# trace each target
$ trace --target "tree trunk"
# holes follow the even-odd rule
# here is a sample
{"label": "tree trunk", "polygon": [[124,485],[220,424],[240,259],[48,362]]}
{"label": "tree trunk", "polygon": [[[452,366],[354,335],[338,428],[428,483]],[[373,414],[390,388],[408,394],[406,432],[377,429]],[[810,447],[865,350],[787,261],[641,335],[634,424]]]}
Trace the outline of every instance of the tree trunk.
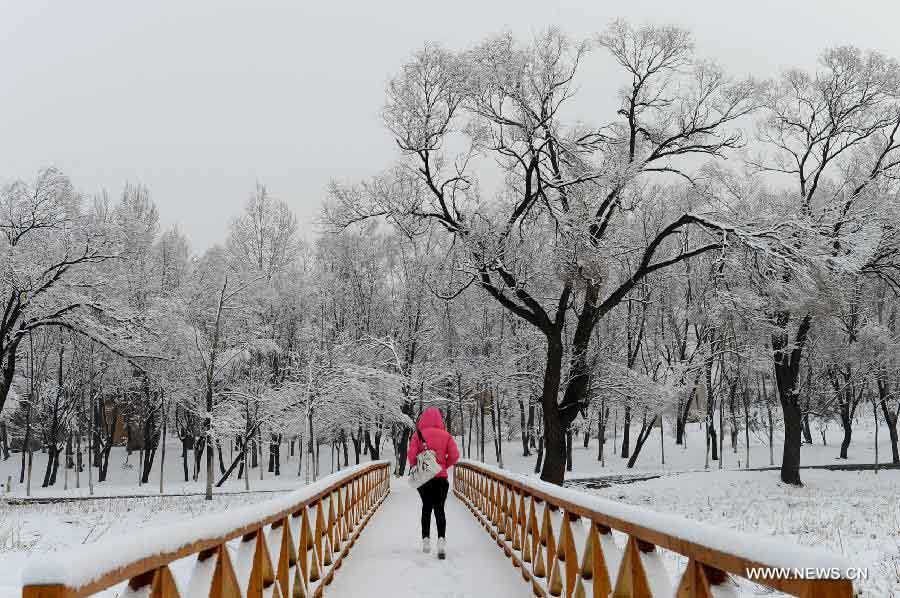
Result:
{"label": "tree trunk", "polygon": [[520,419],[521,438],[523,449],[523,457],[527,457],[530,456],[528,431],[524,402],[521,398],[518,402]]}
{"label": "tree trunk", "polygon": [[5,421],[0,421],[0,453],[2,453],[3,459],[4,461],[9,460],[10,456],[9,444],[7,426]]}
{"label": "tree trunk", "polygon": [[606,440],[605,433],[608,417],[608,408],[605,407],[605,398],[601,403],[600,411],[598,413],[597,431],[598,445],[598,454],[597,459],[603,466],[604,462],[604,449]]}
{"label": "tree trunk", "polygon": [[185,483],[189,481],[188,451],[188,446],[189,442],[187,437],[180,438],[182,445],[182,459],[184,479]]}
{"label": "tree trunk", "polygon": [[802,484],[799,473],[802,432],[802,416],[798,405],[788,402],[783,402],[785,436],[781,474],[782,481],[789,484],[798,485]]}
{"label": "tree trunk", "polygon": [[874,451],[875,465],[874,471],[877,475],[879,466],[879,450],[878,443],[879,439],[878,422],[878,412],[876,402],[873,398],[871,401],[873,410],[874,426]]}
{"label": "tree trunk", "polygon": [[685,441],[686,426],[689,418],[694,399],[697,394],[697,386],[700,381],[702,373],[698,371],[694,379],[693,386],[686,401],[682,404],[679,404],[680,407],[676,413],[676,445],[683,445]]}
{"label": "tree trunk", "polygon": [[840,448],[839,459],[848,459],[848,451],[852,438],[852,419],[850,415],[849,407],[846,403],[842,402],[840,406],[840,419],[843,432],[843,436]]}
{"label": "tree trunk", "polygon": [[479,398],[479,420],[480,424],[479,429],[479,458],[482,462],[486,462],[486,453],[485,449],[486,439],[486,433],[485,429],[486,419],[486,408],[484,398],[483,396]]}
{"label": "tree trunk", "polygon": [[641,429],[636,440],[634,450],[630,456],[627,465],[629,469],[633,468],[637,460],[642,449],[653,430],[657,417],[656,415],[648,423],[645,416]]}
{"label": "tree trunk", "polygon": [[777,323],[781,326],[781,330],[775,333],[772,338],[773,356],[776,384],[783,413],[785,434],[782,459],[781,480],[785,483],[800,486],[802,482],[800,476],[800,453],[802,437],[802,415],[797,390],[797,383],[802,353],[812,320],[811,314],[807,314],[800,323],[794,337],[794,341],[788,355],[787,324],[790,315],[782,311],[777,317]]}
{"label": "tree trunk", "polygon": [[547,344],[547,354],[541,401],[543,412],[543,431],[545,450],[540,478],[544,481],[559,485],[563,483],[566,465],[565,436],[560,415],[560,411],[557,398],[561,381],[561,370],[563,351],[563,347],[560,330],[556,330],[553,335],[548,335]]}
{"label": "tree trunk", "polygon": [[804,441],[808,444],[812,444],[813,442],[809,420],[809,413],[804,413],[802,420],[802,427],[803,437]]}
{"label": "tree trunk", "polygon": [[22,448],[22,456],[20,478],[19,483],[21,484],[25,482],[26,467],[26,453],[29,449],[31,441],[31,403],[30,400],[26,412],[25,433]]}
{"label": "tree trunk", "polygon": [[16,357],[17,348],[22,337],[15,337],[17,340],[3,344],[4,339],[0,338],[0,414],[2,411],[12,386],[15,375]]}
{"label": "tree trunk", "polygon": [[362,446],[362,427],[359,425],[357,433],[355,436],[351,433],[350,435],[354,450],[355,460],[355,464],[359,465]]}
{"label": "tree trunk", "polygon": [[889,382],[878,379],[877,384],[883,416],[888,429],[892,453],[892,464],[900,464],[900,452],[898,452],[898,431],[897,427],[898,421],[898,413],[892,412],[888,405],[888,399],[890,395]]}
{"label": "tree trunk", "polygon": [[217,461],[220,475],[224,473],[225,469],[224,462],[223,452],[220,439],[216,438],[216,447]]}
{"label": "tree trunk", "polygon": [[542,467],[544,452],[544,440],[543,435],[539,435],[537,442],[537,448],[536,461],[534,471],[534,473],[539,473]]}
{"label": "tree trunk", "polygon": [[111,440],[107,440],[101,451],[101,459],[100,468],[98,474],[98,482],[104,482],[107,478],[110,455],[112,444]]}
{"label": "tree trunk", "polygon": [[164,476],[165,468],[166,446],[167,419],[167,415],[164,402],[161,406],[162,414],[162,424],[160,433],[161,457],[160,465],[159,490],[160,494],[164,494]]}
{"label": "tree trunk", "polygon": [[630,436],[631,414],[631,406],[626,404],[624,414],[622,432],[621,450],[620,454],[621,458],[628,458],[630,449]]}
{"label": "tree trunk", "polygon": [[[373,443],[370,431],[367,429],[365,433],[366,444],[371,460],[376,461],[380,459],[380,435],[377,435],[377,440]],[[404,429],[401,433],[401,449],[403,452],[403,461],[405,462],[406,447],[408,446],[409,430]],[[402,476],[403,471],[399,472]]]}
{"label": "tree trunk", "polygon": [[739,428],[735,404],[737,386],[737,382],[735,382],[729,396],[729,413],[731,426],[730,435],[732,450],[735,455],[738,453],[738,448]]}

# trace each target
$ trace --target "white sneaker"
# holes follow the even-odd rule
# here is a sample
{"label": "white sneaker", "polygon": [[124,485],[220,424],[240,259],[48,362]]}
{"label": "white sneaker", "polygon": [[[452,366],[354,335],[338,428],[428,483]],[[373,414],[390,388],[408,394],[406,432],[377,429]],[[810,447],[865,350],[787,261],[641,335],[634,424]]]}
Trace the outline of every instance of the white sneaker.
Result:
{"label": "white sneaker", "polygon": [[427,554],[431,552],[431,546],[430,539],[426,537],[422,539],[422,548],[423,552]]}
{"label": "white sneaker", "polygon": [[446,555],[445,549],[446,547],[446,543],[445,538],[439,538],[437,541],[437,554],[439,559],[445,559]]}

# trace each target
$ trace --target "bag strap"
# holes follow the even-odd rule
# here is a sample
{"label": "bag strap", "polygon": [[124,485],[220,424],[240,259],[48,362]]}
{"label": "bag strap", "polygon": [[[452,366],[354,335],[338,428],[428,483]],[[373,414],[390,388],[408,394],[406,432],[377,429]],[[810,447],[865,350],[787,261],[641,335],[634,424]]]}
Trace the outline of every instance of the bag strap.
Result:
{"label": "bag strap", "polygon": [[426,450],[428,450],[428,446],[421,431],[417,425],[416,430],[416,431],[423,446]]}

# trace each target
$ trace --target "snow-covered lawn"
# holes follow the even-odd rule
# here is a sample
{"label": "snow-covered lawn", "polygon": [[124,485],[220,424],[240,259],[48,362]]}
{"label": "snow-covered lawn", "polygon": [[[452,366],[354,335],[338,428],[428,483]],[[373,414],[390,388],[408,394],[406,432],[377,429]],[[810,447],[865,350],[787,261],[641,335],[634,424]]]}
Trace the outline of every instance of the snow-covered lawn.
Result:
{"label": "snow-covered lawn", "polygon": [[[584,450],[580,436],[575,442],[570,479],[629,473],[663,473],[661,478],[596,490],[596,494],[630,504],[740,530],[785,538],[789,542],[825,547],[847,556],[851,561],[869,569],[870,578],[860,585],[868,596],[900,595],[900,471],[858,472],[803,470],[804,487],[796,488],[780,484],[777,472],[747,472],[734,470],[747,462],[742,443],[735,454],[726,442],[723,472],[714,461],[706,472],[702,431],[696,426],[690,426],[687,447],[676,446],[666,430],[665,465],[662,461],[658,434],[648,442],[635,468],[629,471],[625,460],[612,453],[613,441],[607,445],[605,465],[598,463],[596,439]],[[137,528],[157,526],[276,497],[276,493],[218,495],[210,504],[199,495],[162,498],[106,499],[63,504],[9,505],[0,499],[0,598],[20,596],[20,575],[27,561],[50,551],[67,551],[102,539],[133,532]],[[839,430],[828,433],[828,444],[803,445],[803,465],[874,462],[874,440],[871,430],[856,430],[848,461],[837,460]],[[136,470],[125,465],[126,453],[117,448],[110,459],[110,481],[95,486],[95,494],[112,496],[159,493],[158,470],[153,471],[149,485],[138,486]],[[296,489],[305,483],[305,472],[297,476],[297,458],[283,461],[279,478],[265,471],[260,481],[258,468],[251,472],[251,490]],[[184,483],[179,446],[169,444],[166,468],[166,493],[202,493],[204,478]],[[63,490],[62,472],[55,488],[40,489],[44,455],[37,453],[34,462],[32,495],[38,497],[87,495],[86,475],[81,476],[81,488],[75,489],[74,473],[70,472],[68,491]],[[504,442],[504,466],[511,471],[533,475],[534,455],[523,457],[520,441]],[[19,455],[0,463],[0,483],[12,475],[12,496],[24,496],[25,486],[18,484]],[[769,449],[759,438],[751,438],[751,467],[769,466]],[[880,434],[879,461],[889,460],[891,451],[885,434]],[[230,479],[219,492],[243,492],[244,480]],[[324,476],[330,472],[330,456],[323,449],[320,470]],[[496,464],[490,440],[486,446],[489,464]],[[775,462],[779,462],[780,446],[775,447]]]}
{"label": "snow-covered lawn", "polygon": [[65,553],[104,539],[127,536],[142,528],[161,526],[172,522],[192,519],[206,513],[223,511],[231,507],[249,504],[272,497],[271,493],[217,496],[211,503],[196,497],[108,499],[38,505],[8,505],[0,500],[0,598],[18,598],[21,594],[21,574],[29,561],[41,558],[49,552]]}
{"label": "snow-covered lawn", "polygon": [[715,471],[666,475],[652,480],[594,490],[600,496],[661,512],[676,513],[695,520],[749,532],[782,538],[791,543],[825,548],[844,555],[857,566],[869,568],[869,580],[859,583],[865,597],[900,596],[900,471],[862,472],[843,472],[808,470],[803,472],[805,485],[800,489],[780,483],[777,472],[759,472]]}
{"label": "snow-covered lawn", "polygon": [[[136,467],[139,455],[134,451],[129,457],[123,447],[114,447],[111,452],[107,481],[98,484],[96,468],[94,474],[94,496],[158,495],[159,491],[160,459],[158,454],[151,472],[148,483],[139,485],[139,473]],[[77,481],[74,469],[69,471],[59,470],[56,484],[46,488],[41,487],[47,458],[46,454],[38,452],[33,454],[31,497],[77,497],[89,495],[87,470],[83,471]],[[201,470],[197,481],[192,480],[192,455],[188,454],[189,470],[189,481],[185,482],[182,464],[180,442],[171,440],[167,445],[167,461],[165,465],[164,494],[182,494],[203,493],[205,489],[205,469]],[[306,482],[305,468],[298,476],[298,457],[287,458],[282,455],[281,473],[278,477],[267,471],[267,459],[263,463],[262,480],[259,467],[251,469],[249,487],[251,491],[266,490],[291,490]],[[19,483],[21,468],[21,454],[14,453],[9,460],[0,461],[0,497],[4,496],[4,490],[7,480],[11,479],[11,497],[26,497],[26,484]],[[236,469],[221,488],[217,488],[215,492],[244,492],[246,487],[245,480],[237,478]],[[323,449],[320,459],[320,473],[323,477],[331,472],[329,453]],[[216,462],[214,482],[218,482],[220,469]],[[226,468],[230,463],[231,457],[227,451],[224,456]]]}
{"label": "snow-covered lawn", "polygon": [[[573,438],[573,467],[567,478],[593,477],[613,473],[640,472],[662,472],[703,470],[706,464],[704,436],[699,424],[689,424],[686,446],[677,444],[667,425],[664,436],[665,446],[662,450],[658,430],[654,431],[646,443],[633,469],[627,469],[628,459],[623,459],[612,449],[621,447],[621,430],[606,443],[604,464],[599,463],[597,439],[592,438],[587,449],[583,448],[583,436]],[[802,466],[825,465],[837,465],[875,462],[874,430],[860,423],[854,432],[847,460],[838,459],[841,431],[833,425],[826,433],[827,445],[823,445],[821,437],[815,429],[813,432],[814,444],[802,444],[801,461]],[[530,473],[534,471],[535,455],[533,448],[531,456],[523,457],[521,440],[503,442],[503,459],[505,468],[521,473]],[[750,434],[750,468],[770,467],[770,453],[766,438]],[[745,468],[747,461],[744,436],[741,431],[736,454],[732,449],[729,437],[725,440],[723,469]],[[879,433],[878,461],[883,464],[891,460],[890,440],[883,426]],[[774,466],[781,466],[782,437],[776,430],[773,456]],[[488,463],[496,464],[493,446],[489,440],[486,449]],[[709,460],[709,469],[719,469],[718,461]],[[631,429],[632,444],[637,435],[639,426]],[[473,441],[472,447],[474,456],[477,448]]]}

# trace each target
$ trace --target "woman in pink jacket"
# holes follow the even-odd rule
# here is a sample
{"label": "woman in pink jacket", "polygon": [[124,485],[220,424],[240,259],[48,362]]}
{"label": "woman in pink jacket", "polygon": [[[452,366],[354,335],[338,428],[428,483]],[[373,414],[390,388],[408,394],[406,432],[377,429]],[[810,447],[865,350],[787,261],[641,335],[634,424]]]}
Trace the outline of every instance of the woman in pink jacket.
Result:
{"label": "woman in pink jacket", "polygon": [[[459,451],[454,439],[446,430],[440,410],[434,407],[425,410],[420,417],[417,426],[428,448],[435,452],[437,462],[442,468],[436,477],[428,481],[418,489],[422,502],[421,526],[423,552],[430,553],[430,542],[431,512],[435,514],[438,536],[437,546],[438,558],[445,559],[445,534],[446,530],[445,503],[449,489],[447,470],[459,461]],[[408,448],[407,456],[410,467],[416,464],[418,454],[425,450],[418,433],[413,433]]]}

